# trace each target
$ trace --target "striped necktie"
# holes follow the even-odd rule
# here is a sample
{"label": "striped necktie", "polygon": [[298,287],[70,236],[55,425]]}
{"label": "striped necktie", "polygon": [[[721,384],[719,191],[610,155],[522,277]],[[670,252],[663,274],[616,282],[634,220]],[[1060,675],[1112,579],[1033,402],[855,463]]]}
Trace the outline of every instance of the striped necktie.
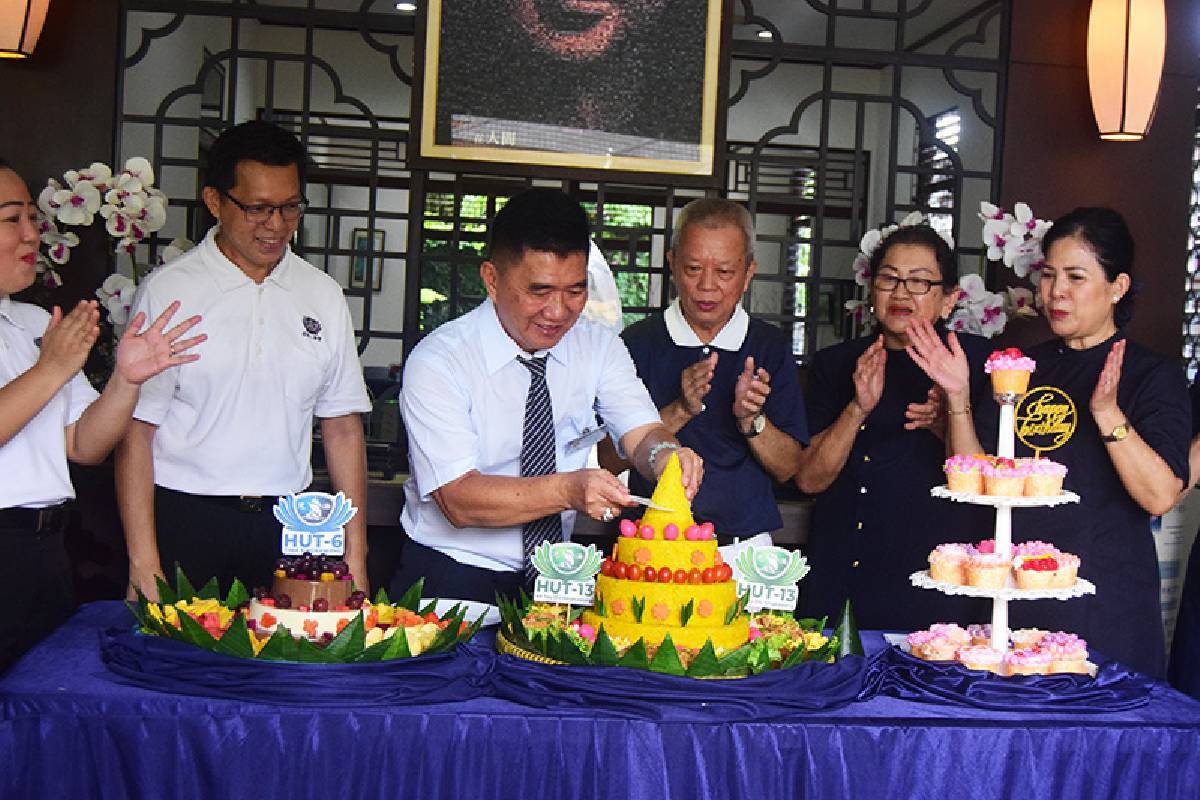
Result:
{"label": "striped necktie", "polygon": [[[552,404],[546,381],[547,357],[528,359],[517,358],[519,362],[531,372],[531,378],[526,401],[520,464],[522,477],[534,477],[556,473],[556,454]],[[523,528],[523,566],[527,591],[532,589],[536,574],[530,559],[535,549],[545,542],[557,542],[562,540],[561,514],[555,513],[526,523]]]}

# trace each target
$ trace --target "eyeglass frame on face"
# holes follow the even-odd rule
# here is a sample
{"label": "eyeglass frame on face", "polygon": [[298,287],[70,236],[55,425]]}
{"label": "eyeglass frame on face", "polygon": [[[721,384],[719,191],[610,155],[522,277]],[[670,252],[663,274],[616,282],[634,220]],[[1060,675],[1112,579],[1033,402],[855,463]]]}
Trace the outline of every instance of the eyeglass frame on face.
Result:
{"label": "eyeglass frame on face", "polygon": [[[915,297],[928,295],[934,286],[944,287],[948,283],[943,279],[936,280],[928,278],[911,276],[902,278],[898,275],[888,274],[879,274],[872,279],[872,285],[880,291],[891,293],[896,290],[901,283],[909,294]],[[916,286],[926,285],[923,290],[917,291],[910,282]],[[880,282],[891,283],[889,287]]]}
{"label": "eyeglass frame on face", "polygon": [[[225,191],[220,189],[220,193],[241,210],[248,223],[259,224],[266,222],[277,212],[282,220],[289,223],[297,221],[305,214],[310,202],[304,198],[298,201],[278,205],[266,204],[244,204]],[[287,209],[295,209],[295,216],[289,218]]]}

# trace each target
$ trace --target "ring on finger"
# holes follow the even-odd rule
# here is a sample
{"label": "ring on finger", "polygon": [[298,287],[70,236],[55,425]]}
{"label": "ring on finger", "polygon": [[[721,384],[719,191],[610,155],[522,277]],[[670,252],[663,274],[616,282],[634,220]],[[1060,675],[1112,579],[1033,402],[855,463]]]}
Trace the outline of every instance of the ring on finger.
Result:
{"label": "ring on finger", "polygon": [[606,506],[603,510],[602,516],[601,518],[603,522],[610,522],[614,520],[615,516],[613,510],[609,507]]}

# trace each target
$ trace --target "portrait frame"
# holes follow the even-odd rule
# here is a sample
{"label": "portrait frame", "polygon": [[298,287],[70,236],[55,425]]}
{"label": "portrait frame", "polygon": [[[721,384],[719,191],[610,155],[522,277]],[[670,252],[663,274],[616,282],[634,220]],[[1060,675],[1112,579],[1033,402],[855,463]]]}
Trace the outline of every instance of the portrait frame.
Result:
{"label": "portrait frame", "polygon": [[[549,62],[548,45],[531,43],[545,26],[531,28],[516,9],[538,5],[512,0],[426,0],[416,22],[416,51],[408,157],[413,166],[429,169],[467,168],[485,172],[592,180],[670,180],[674,185],[721,186],[724,176],[728,45],[731,25],[731,0],[612,0],[629,14],[619,56],[610,56],[611,69],[591,64],[585,81],[566,78],[561,53],[555,68],[536,68]],[[453,19],[469,15],[500,22],[468,29]],[[576,50],[595,63],[592,50],[576,44]],[[493,66],[479,60],[493,53],[499,61]],[[485,13],[479,9],[503,9],[509,13]],[[567,103],[555,100],[563,94],[574,95]],[[527,37],[511,36],[513,30],[525,31]],[[693,20],[690,26],[677,24],[680,19]],[[514,77],[525,67],[525,78]]]}
{"label": "portrait frame", "polygon": [[382,254],[385,242],[385,231],[377,229],[354,228],[351,237],[351,256],[348,285],[352,289],[366,289],[368,264],[371,263],[372,291],[381,291],[383,260]]}

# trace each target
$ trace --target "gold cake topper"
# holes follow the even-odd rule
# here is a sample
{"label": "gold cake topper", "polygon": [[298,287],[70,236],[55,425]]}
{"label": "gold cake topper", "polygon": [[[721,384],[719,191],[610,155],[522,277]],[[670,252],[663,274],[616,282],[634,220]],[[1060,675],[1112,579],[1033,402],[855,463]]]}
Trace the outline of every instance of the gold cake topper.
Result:
{"label": "gold cake topper", "polygon": [[1054,386],[1039,386],[1028,391],[1018,403],[1015,411],[1016,435],[1019,440],[1034,451],[1035,456],[1040,456],[1042,452],[1057,449],[1068,442],[1076,429],[1078,418],[1074,402],[1066,392]]}

